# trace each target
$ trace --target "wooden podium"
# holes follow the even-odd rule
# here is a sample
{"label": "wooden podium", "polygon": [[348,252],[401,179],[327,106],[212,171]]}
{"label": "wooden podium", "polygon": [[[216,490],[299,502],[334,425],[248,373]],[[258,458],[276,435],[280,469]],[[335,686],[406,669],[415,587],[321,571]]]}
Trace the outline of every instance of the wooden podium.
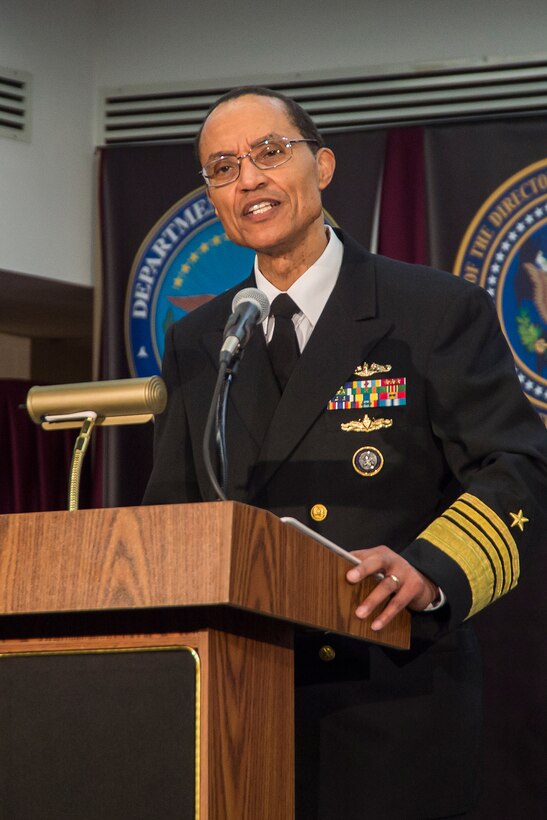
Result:
{"label": "wooden podium", "polygon": [[[195,779],[183,787],[192,790],[191,813],[173,812],[172,816],[226,820],[286,820],[294,816],[294,777],[293,634],[296,627],[312,627],[405,649],[409,644],[409,615],[405,612],[379,635],[370,630],[371,618],[364,622],[354,617],[354,609],[374,580],[352,587],[345,580],[348,563],[266,511],[231,502],[0,516],[0,676],[10,658],[30,658],[33,680],[50,680],[47,659],[95,654],[109,657],[144,650],[191,649],[196,665]],[[70,818],[93,818],[95,810],[82,808],[73,784],[62,799],[73,800]],[[25,667],[10,687],[10,715],[14,714],[18,693],[28,690]],[[141,818],[140,809],[103,809],[102,820]],[[45,720],[38,703],[35,724]],[[3,751],[10,765],[16,766],[9,749]],[[72,751],[67,765],[79,770]],[[73,672],[60,671],[63,686]],[[29,719],[26,705],[20,720],[25,726]],[[32,788],[49,791],[35,778]],[[23,803],[30,787],[22,780]],[[43,760],[52,755],[46,743]],[[166,811],[157,811],[155,817],[168,817]],[[47,684],[44,697],[49,697],[52,684]],[[50,817],[45,809],[35,817]],[[30,769],[40,768],[33,757]],[[115,760],[124,757],[117,747]],[[23,813],[32,820],[28,806]],[[52,727],[43,731],[50,738]]]}

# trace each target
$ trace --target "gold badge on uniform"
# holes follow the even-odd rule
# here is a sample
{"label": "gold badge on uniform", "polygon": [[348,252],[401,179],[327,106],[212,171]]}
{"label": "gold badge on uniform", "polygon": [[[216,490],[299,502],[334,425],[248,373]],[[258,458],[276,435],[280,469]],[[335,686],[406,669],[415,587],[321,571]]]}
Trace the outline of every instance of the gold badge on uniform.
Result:
{"label": "gold badge on uniform", "polygon": [[351,432],[372,432],[379,429],[392,427],[393,423],[393,419],[379,418],[372,419],[367,414],[360,420],[354,420],[340,425],[342,431]]}
{"label": "gold badge on uniform", "polygon": [[375,363],[371,363],[370,366],[366,361],[355,369],[354,374],[362,378],[366,378],[374,375],[378,373],[388,372],[392,370],[392,365],[388,364],[383,365]]}
{"label": "gold badge on uniform", "polygon": [[384,458],[380,451],[374,447],[360,447],[354,454],[352,458],[352,465],[355,471],[359,474],[366,477],[371,477],[379,473],[384,464]]}
{"label": "gold badge on uniform", "polygon": [[321,504],[314,504],[310,511],[310,515],[313,520],[319,522],[324,521],[328,514],[328,511],[325,505]]}

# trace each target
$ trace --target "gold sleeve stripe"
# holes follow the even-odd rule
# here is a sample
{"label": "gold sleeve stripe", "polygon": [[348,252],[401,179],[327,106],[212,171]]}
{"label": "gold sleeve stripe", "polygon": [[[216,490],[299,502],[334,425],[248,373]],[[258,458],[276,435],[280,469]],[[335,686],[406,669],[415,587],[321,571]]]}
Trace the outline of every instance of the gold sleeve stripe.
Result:
{"label": "gold sleeve stripe", "polygon": [[459,565],[467,577],[470,585],[472,596],[472,605],[467,617],[471,616],[502,595],[516,585],[519,573],[519,557],[516,544],[508,528],[491,508],[475,496],[465,493],[441,516],[433,521],[420,536],[435,545]]}
{"label": "gold sleeve stripe", "polygon": [[506,549],[504,555],[509,558],[510,576],[510,584],[503,594],[513,588],[517,584],[520,572],[520,564],[518,548],[514,539],[508,527],[491,508],[478,498],[466,493],[461,496],[457,501],[467,505],[471,508],[476,510],[491,526],[497,533],[499,537],[505,545]]}
{"label": "gold sleeve stripe", "polygon": [[503,561],[507,556],[507,552],[499,535],[496,531],[484,524],[484,519],[471,507],[467,507],[462,503],[456,502],[447,514],[452,515],[461,522],[461,526],[474,536],[477,542],[491,561],[492,567],[496,580],[496,586],[493,597],[498,597],[506,592],[506,583],[507,575],[511,573],[510,559]]}
{"label": "gold sleeve stripe", "polygon": [[468,537],[473,539],[478,548],[482,553],[489,565],[493,583],[491,593],[491,597],[489,603],[504,593],[505,574],[502,557],[498,548],[479,527],[476,526],[472,519],[459,513],[456,503],[451,509],[445,512],[445,516],[455,523]]}
{"label": "gold sleeve stripe", "polygon": [[[500,519],[498,520],[501,527],[496,527],[492,517],[486,518],[484,512],[480,512],[468,501],[462,497],[456,501],[453,507],[458,509],[473,521],[477,528],[481,530],[490,543],[501,564],[495,598],[507,593],[516,584],[515,573],[515,556],[518,563],[518,552],[513,538],[506,527]],[[503,526],[508,537],[504,537]],[[491,515],[496,513],[490,510]]]}
{"label": "gold sleeve stripe", "polygon": [[470,584],[472,595],[472,606],[467,616],[468,617],[488,605],[493,599],[492,569],[482,552],[469,544],[469,537],[459,527],[444,516],[442,516],[432,522],[420,536],[428,540],[460,565]]}

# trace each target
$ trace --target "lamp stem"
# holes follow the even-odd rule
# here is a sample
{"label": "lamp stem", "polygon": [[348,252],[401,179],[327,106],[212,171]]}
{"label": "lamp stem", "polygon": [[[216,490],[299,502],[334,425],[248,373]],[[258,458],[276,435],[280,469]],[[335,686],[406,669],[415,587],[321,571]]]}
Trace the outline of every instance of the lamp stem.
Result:
{"label": "lamp stem", "polygon": [[96,415],[90,416],[83,421],[81,429],[74,446],[70,474],[68,511],[74,511],[78,509],[80,480],[83,460],[91,439],[91,435],[95,425]]}

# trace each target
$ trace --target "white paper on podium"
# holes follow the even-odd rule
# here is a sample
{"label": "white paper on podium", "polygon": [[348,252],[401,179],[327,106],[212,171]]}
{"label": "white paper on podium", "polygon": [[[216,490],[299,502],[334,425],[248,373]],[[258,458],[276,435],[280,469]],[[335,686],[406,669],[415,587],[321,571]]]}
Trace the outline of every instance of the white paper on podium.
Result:
{"label": "white paper on podium", "polygon": [[292,526],[310,537],[338,555],[344,558],[349,562],[357,566],[362,562],[357,557],[330,540],[319,534],[303,523],[292,517],[281,517],[280,520],[284,523]]}

